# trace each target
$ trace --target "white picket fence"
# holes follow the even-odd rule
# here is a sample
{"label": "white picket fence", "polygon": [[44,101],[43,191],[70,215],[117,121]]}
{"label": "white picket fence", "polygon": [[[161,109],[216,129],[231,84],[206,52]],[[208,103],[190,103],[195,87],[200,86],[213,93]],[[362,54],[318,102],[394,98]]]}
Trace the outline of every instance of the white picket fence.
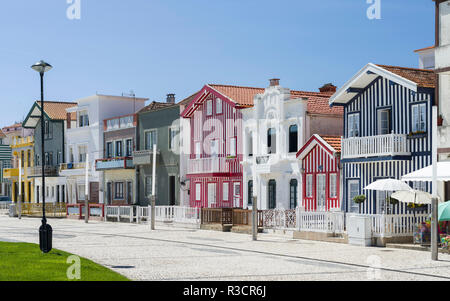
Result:
{"label": "white picket fence", "polygon": [[5,215],[9,214],[9,205],[11,204],[7,203],[0,203],[0,215]]}
{"label": "white picket fence", "polygon": [[[155,206],[155,220],[159,222],[183,224],[200,225],[200,218],[201,210],[198,208],[171,206]],[[119,222],[125,220],[131,223],[135,222],[138,223],[146,222],[150,221],[151,215],[151,207],[149,206],[141,207],[143,206],[106,206],[105,220],[109,218]]]}
{"label": "white picket fence", "polygon": [[415,225],[419,224],[425,221],[430,214],[423,213],[414,215],[414,214],[388,215],[369,215],[371,219],[372,229],[372,235],[375,237],[385,237],[408,236],[413,235],[414,231]]}
{"label": "white picket fence", "polygon": [[315,232],[330,233],[345,233],[345,213],[341,212],[311,212],[298,210],[298,227],[299,231]]}

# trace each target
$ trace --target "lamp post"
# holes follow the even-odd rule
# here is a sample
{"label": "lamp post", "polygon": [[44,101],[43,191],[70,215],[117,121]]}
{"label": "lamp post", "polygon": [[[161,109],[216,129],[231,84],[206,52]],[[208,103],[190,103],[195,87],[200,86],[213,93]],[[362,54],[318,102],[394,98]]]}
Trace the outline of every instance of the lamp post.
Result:
{"label": "lamp post", "polygon": [[41,119],[41,155],[42,161],[41,165],[42,177],[42,190],[41,188],[42,195],[43,207],[42,212],[43,210],[42,224],[39,229],[39,236],[40,248],[43,253],[47,253],[51,251],[52,247],[52,228],[47,222],[45,215],[45,162],[44,139],[44,133],[45,129],[44,124],[44,87],[43,85],[44,73],[52,69],[51,65],[41,60],[32,66],[31,68],[36,71],[40,73],[41,97]]}

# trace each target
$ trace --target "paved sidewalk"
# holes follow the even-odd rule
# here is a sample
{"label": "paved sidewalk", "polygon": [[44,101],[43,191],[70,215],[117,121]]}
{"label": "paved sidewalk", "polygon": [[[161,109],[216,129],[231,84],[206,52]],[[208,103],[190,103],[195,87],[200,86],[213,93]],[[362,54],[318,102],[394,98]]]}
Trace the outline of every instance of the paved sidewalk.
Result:
{"label": "paved sidewalk", "polygon": [[[365,280],[450,280],[450,254],[440,254],[440,262],[430,261],[430,252],[385,248],[368,248],[332,243],[288,239],[268,234],[260,234],[258,242],[251,242],[251,235],[158,226],[156,231],[152,232],[149,225],[142,225],[119,223],[91,222],[87,225],[81,220],[48,220],[54,230],[53,247],[82,256],[108,267],[134,280]],[[0,241],[18,241],[38,243],[38,229],[40,225],[40,219],[30,218],[19,219],[0,215]]]}

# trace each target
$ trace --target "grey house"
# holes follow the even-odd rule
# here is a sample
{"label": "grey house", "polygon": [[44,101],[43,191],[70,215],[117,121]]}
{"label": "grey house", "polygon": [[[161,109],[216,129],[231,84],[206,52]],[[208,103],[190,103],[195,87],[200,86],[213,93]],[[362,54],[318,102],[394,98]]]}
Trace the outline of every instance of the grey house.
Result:
{"label": "grey house", "polygon": [[42,141],[41,130],[41,109],[40,102],[36,101],[33,105],[22,125],[23,128],[34,129],[34,166],[29,168],[28,177],[35,178],[34,185],[35,200],[38,204],[42,200],[41,191],[42,162],[45,161],[46,189],[45,194],[46,198],[46,202],[66,202],[66,185],[65,178],[59,176],[59,164],[64,163],[65,153],[65,131],[67,116],[66,109],[77,105],[76,103],[68,102],[59,102],[45,101],[44,106],[44,137],[45,147],[44,158],[42,158],[41,141]]}
{"label": "grey house", "polygon": [[139,205],[148,205],[149,201],[148,197],[152,194],[152,176],[153,146],[156,143],[156,181],[155,185],[156,195],[156,205],[161,206],[179,205],[180,204],[179,151],[179,133],[180,103],[175,104],[175,94],[168,94],[166,103],[160,102],[153,102],[138,112],[137,141],[137,149],[133,155],[133,161],[136,171],[138,199]]}

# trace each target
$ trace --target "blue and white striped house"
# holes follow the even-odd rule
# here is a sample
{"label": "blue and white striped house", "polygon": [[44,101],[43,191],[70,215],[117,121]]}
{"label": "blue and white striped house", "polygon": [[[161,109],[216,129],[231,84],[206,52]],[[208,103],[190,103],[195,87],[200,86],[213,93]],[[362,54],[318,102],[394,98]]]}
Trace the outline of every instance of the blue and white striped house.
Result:
{"label": "blue and white striped house", "polygon": [[[406,213],[406,205],[401,203],[397,206],[393,206],[386,202],[386,193],[363,190],[366,186],[377,180],[385,178],[394,178],[399,179],[404,175],[427,166],[431,164],[432,138],[431,131],[432,107],[434,100],[435,78],[433,71],[380,65],[375,65],[370,63],[361,70],[330,98],[330,106],[344,106],[344,136],[342,140],[342,148],[341,159],[343,176],[342,181],[343,210],[347,212],[359,212],[359,206],[353,202],[353,198],[358,195],[364,194],[367,198],[361,208],[361,213],[368,214],[391,214]],[[422,190],[431,191],[431,184],[420,182],[409,184],[415,188]]]}

